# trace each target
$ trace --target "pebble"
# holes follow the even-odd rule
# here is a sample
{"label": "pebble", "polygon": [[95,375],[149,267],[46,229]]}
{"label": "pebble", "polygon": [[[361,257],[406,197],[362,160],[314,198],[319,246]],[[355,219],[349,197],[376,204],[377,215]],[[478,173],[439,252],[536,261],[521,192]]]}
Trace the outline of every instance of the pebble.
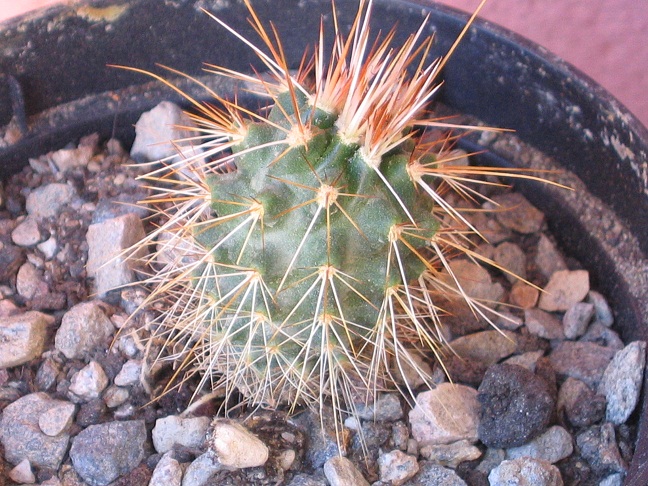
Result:
{"label": "pebble", "polygon": [[173,415],[157,419],[152,432],[152,438],[155,449],[158,453],[165,453],[173,448],[175,444],[191,448],[200,448],[203,444],[205,440],[210,421],[209,417],[201,417],[183,418]]}
{"label": "pebble", "polygon": [[369,486],[369,484],[352,462],[347,458],[340,456],[335,456],[326,461],[323,467],[324,474],[329,482],[330,486]]}
{"label": "pebble", "polygon": [[617,332],[596,321],[591,323],[586,332],[579,340],[582,342],[590,342],[618,351],[624,348],[624,344]]}
{"label": "pebble", "polygon": [[524,457],[516,459],[503,461],[502,463],[491,471],[488,477],[490,486],[508,486],[512,485],[523,486],[563,486],[563,481],[559,469],[548,462],[528,457]]}
{"label": "pebble", "polygon": [[544,277],[549,279],[556,271],[567,270],[567,266],[562,255],[548,237],[542,234],[539,239],[537,246],[535,261],[535,265]]}
{"label": "pebble", "polygon": [[398,420],[403,417],[403,411],[399,396],[395,394],[384,393],[386,394],[380,394],[375,401],[367,404],[361,403],[357,403],[356,406],[357,417],[364,420],[389,421],[389,422]]}
{"label": "pebble", "polygon": [[0,320],[0,369],[9,368],[26,363],[38,357],[43,353],[47,334],[47,327],[55,321],[52,317],[36,311],[28,311],[14,316],[4,317]]}
{"label": "pebble", "polygon": [[588,342],[581,342],[565,341],[558,344],[554,350],[548,355],[552,366],[560,378],[574,377],[582,381],[592,388],[596,388],[605,370],[615,354],[615,350],[607,347],[600,346],[596,344]]}
{"label": "pebble", "polygon": [[169,451],[163,455],[154,470],[148,486],[182,486],[182,481],[183,472],[182,468],[177,460],[173,458],[173,452]]}
{"label": "pebble", "polygon": [[82,401],[88,401],[99,397],[104,389],[108,386],[109,380],[105,372],[99,363],[95,361],[91,362],[72,376],[69,391],[74,394],[74,398],[78,397]]}
{"label": "pebble", "polygon": [[215,453],[220,463],[227,467],[238,468],[236,469],[261,466],[266,462],[269,456],[269,449],[260,439],[238,423],[227,419],[216,418],[212,423],[213,430],[208,441],[208,448]]}
{"label": "pebble", "polygon": [[508,281],[513,284],[521,279],[526,279],[526,256],[523,250],[516,244],[507,241],[498,245],[495,249],[493,258],[497,264],[509,271],[504,273],[504,274]]}
{"label": "pebble", "polygon": [[31,217],[27,217],[12,231],[11,236],[13,242],[17,245],[23,247],[29,247],[35,245],[40,242],[42,236],[39,229],[38,224],[36,219]]}
{"label": "pebble", "polygon": [[587,295],[590,289],[589,284],[589,273],[585,270],[562,270],[554,273],[545,287],[543,292],[539,300],[538,307],[543,310],[551,312],[558,311],[566,311],[573,305],[582,301]]}
{"label": "pebble", "polygon": [[37,219],[42,219],[56,216],[61,208],[65,205],[70,204],[76,196],[76,192],[74,188],[67,184],[61,183],[51,183],[35,189],[26,197],[26,210],[29,215]]}
{"label": "pebble", "polygon": [[461,463],[465,461],[472,461],[480,458],[482,454],[481,450],[469,441],[461,440],[450,444],[442,445],[428,445],[421,448],[420,455],[426,459],[436,464],[454,469]]}
{"label": "pebble", "polygon": [[524,313],[525,317],[525,324],[530,333],[545,339],[551,340],[556,339],[564,339],[565,337],[562,324],[560,320],[547,312],[536,308],[531,309],[526,309]]}
{"label": "pebble", "polygon": [[69,432],[71,426],[76,412],[76,405],[70,402],[61,402],[56,405],[43,412],[38,419],[38,424],[41,431],[45,434],[51,437],[55,437],[61,434]]}
{"label": "pebble", "polygon": [[[531,234],[540,231],[544,223],[544,214],[528,202],[521,193],[506,193],[497,195],[492,198],[499,207],[495,214],[496,220],[505,227],[522,234]],[[489,208],[493,206],[489,203],[485,203]]]}
{"label": "pebble", "polygon": [[623,349],[617,352],[605,370],[598,388],[598,393],[605,396],[607,401],[606,420],[617,425],[625,423],[635,408],[639,399],[646,361],[646,341],[636,341],[629,344]]}
{"label": "pebble", "polygon": [[25,459],[8,472],[8,478],[17,483],[22,484],[32,484],[36,482],[36,478],[32,470],[31,465],[28,459]]}
{"label": "pebble", "polygon": [[610,327],[614,322],[614,317],[605,297],[597,291],[591,290],[590,291],[587,296],[587,302],[593,304],[595,308],[596,321],[606,327]]}
{"label": "pebble", "polygon": [[420,446],[451,443],[461,440],[467,440],[474,443],[477,439],[477,430],[479,421],[478,414],[477,390],[461,384],[442,383],[434,389],[420,393],[416,399],[416,406],[410,411],[409,416],[412,435],[418,442]]}
{"label": "pebble", "polygon": [[114,408],[118,407],[123,404],[127,401],[130,395],[128,389],[117,386],[112,385],[105,390],[103,394],[103,399],[105,403],[108,408]]}
{"label": "pebble", "polygon": [[63,149],[48,154],[50,159],[60,172],[64,172],[75,169],[75,168],[87,166],[93,155],[94,151],[94,147],[87,145],[79,145],[77,148]]}
{"label": "pebble", "polygon": [[462,359],[477,362],[487,367],[512,354],[516,351],[517,346],[517,342],[515,334],[511,332],[503,330],[487,330],[466,335],[453,340],[449,343],[449,347]]}
{"label": "pebble", "polygon": [[[88,247],[87,271],[89,276],[93,278],[97,294],[103,296],[113,290],[133,282],[135,277],[134,270],[136,265],[132,259],[128,259],[121,255],[123,251],[129,248],[144,238],[145,234],[142,223],[139,217],[131,212],[99,223],[91,224],[88,229],[86,236]],[[143,248],[133,256],[136,260],[143,252]]]}
{"label": "pebble", "polygon": [[505,448],[519,446],[538,436],[546,430],[552,417],[555,402],[547,382],[532,372],[520,366],[505,364],[496,364],[489,368],[479,388],[478,400],[480,405],[479,412],[479,439],[489,447]]}
{"label": "pebble", "polygon": [[563,316],[562,322],[565,336],[568,339],[576,339],[582,336],[586,331],[595,313],[595,307],[593,304],[584,302],[578,302],[570,307]]}
{"label": "pebble", "polygon": [[616,440],[616,436],[614,426],[610,423],[606,423],[601,426],[593,426],[577,435],[576,438],[576,444],[581,455],[588,463],[595,474],[606,475],[612,473],[625,473],[628,468],[620,453]]}
{"label": "pebble", "polygon": [[136,384],[140,382],[140,376],[142,368],[142,361],[138,360],[130,359],[124,364],[119,372],[114,379],[114,384],[118,386],[124,386],[122,387],[130,386]]}
{"label": "pebble", "polygon": [[430,462],[424,461],[419,464],[419,472],[411,479],[404,484],[404,486],[429,486],[433,485],[454,486],[467,486],[466,482],[458,476],[456,472],[451,469]]}
{"label": "pebble", "polygon": [[147,436],[144,420],[109,422],[90,426],[80,432],[75,438],[69,453],[75,470],[89,486],[102,486],[106,485],[135,468],[145,457],[146,451],[145,447]]}
{"label": "pebble", "polygon": [[378,459],[378,463],[380,480],[388,483],[394,486],[401,486],[418,472],[419,466],[416,457],[406,454],[399,450],[395,450],[387,453],[381,454]]}
{"label": "pebble", "polygon": [[210,451],[199,456],[186,468],[182,482],[182,486],[200,486],[207,485],[210,479],[219,471],[223,469],[223,465],[218,460],[214,453]]}
{"label": "pebble", "polygon": [[564,428],[558,425],[554,425],[537,437],[524,445],[508,449],[506,452],[507,459],[515,459],[523,457],[530,457],[543,460],[553,464],[571,455],[573,451],[573,446],[571,434]]}
{"label": "pebble", "polygon": [[523,309],[531,309],[536,305],[540,294],[540,291],[535,287],[530,285],[523,281],[516,281],[513,285],[509,294],[509,299],[511,303]]}
{"label": "pebble", "polygon": [[533,372],[535,372],[537,364],[539,359],[543,357],[544,353],[541,349],[537,351],[531,351],[517,355],[511,357],[503,362],[510,365],[517,365],[527,369]]}
{"label": "pebble", "polygon": [[604,396],[597,394],[583,382],[574,378],[568,377],[561,386],[558,394],[557,409],[559,413],[563,413],[568,422],[575,427],[585,427],[593,424],[603,419],[605,415],[606,405],[606,401]]}
{"label": "pebble", "polygon": [[[449,265],[452,272],[456,278],[460,283],[463,290],[469,297],[489,303],[499,302],[502,298],[505,291],[500,283],[493,283],[489,272],[483,267],[471,261],[463,259],[458,259],[449,261]],[[456,287],[454,279],[444,270],[443,276],[449,285]]]}
{"label": "pebble", "polygon": [[64,314],[61,324],[55,336],[55,347],[69,359],[83,359],[88,357],[95,348],[107,346],[114,331],[113,325],[97,302],[84,302],[74,306]]}
{"label": "pebble", "polygon": [[3,411],[0,421],[0,440],[4,448],[6,460],[15,465],[27,458],[33,467],[57,470],[60,465],[68,448],[70,436],[65,433],[52,437],[43,433],[39,426],[39,419],[42,414],[67,402],[51,399],[46,393],[38,392],[23,396],[7,406]]}
{"label": "pebble", "polygon": [[47,240],[36,245],[36,246],[43,254],[48,261],[55,257],[58,250],[58,242],[54,236],[50,236]]}
{"label": "pebble", "polygon": [[47,284],[43,278],[43,272],[31,263],[30,262],[26,262],[19,268],[16,279],[16,290],[20,296],[27,300],[34,299],[45,296],[48,293],[49,289]]}

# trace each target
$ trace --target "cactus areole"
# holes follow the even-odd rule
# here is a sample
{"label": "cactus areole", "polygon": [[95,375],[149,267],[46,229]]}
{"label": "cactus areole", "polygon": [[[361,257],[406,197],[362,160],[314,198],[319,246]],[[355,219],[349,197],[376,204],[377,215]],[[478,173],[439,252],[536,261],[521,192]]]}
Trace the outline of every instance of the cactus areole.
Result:
{"label": "cactus areole", "polygon": [[[399,47],[392,47],[393,31],[375,41],[368,34],[372,2],[360,1],[357,18],[345,36],[334,17],[334,44],[326,56],[323,31],[313,56],[295,72],[289,70],[275,29],[266,29],[249,4],[251,23],[263,44],[260,48],[215,17],[216,21],[255,51],[268,70],[261,76],[233,72],[223,67],[208,66],[209,71],[238,80],[269,100],[267,110],[253,112],[210,91],[215,103],[203,103],[187,97],[197,111],[189,115],[195,123],[194,155],[168,160],[145,176],[154,192],[149,201],[158,211],[160,226],[136,247],[155,245],[156,251],[146,259],[154,270],[148,278],[153,290],[147,302],[161,310],[157,323],[169,353],[182,364],[178,368],[202,371],[202,384],[239,390],[250,402],[277,405],[320,404],[329,399],[339,414],[353,408],[354,401],[375,396],[375,391],[403,386],[412,397],[414,391],[403,377],[417,373],[424,383],[432,381],[421,361],[437,355],[443,314],[438,303],[460,298],[475,314],[485,317],[493,305],[473,298],[463,290],[448,261],[458,255],[484,260],[471,250],[467,235],[476,232],[462,212],[447,202],[446,194],[480,198],[473,184],[483,175],[499,175],[498,169],[460,165],[447,137],[429,137],[427,131],[457,127],[431,118],[425,110],[438,85],[436,77],[446,60],[427,61],[431,38],[424,37],[425,23]],[[152,76],[174,87],[158,75]]]}

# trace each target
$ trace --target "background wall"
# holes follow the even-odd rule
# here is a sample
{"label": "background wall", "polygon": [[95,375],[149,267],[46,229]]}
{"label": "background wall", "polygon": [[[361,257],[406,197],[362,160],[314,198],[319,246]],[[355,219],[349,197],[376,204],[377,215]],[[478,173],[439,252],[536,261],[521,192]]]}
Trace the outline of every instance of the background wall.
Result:
{"label": "background wall", "polygon": [[[648,0],[490,0],[480,14],[486,19],[508,28],[534,41],[563,58],[597,81],[632,111],[644,124],[648,127]],[[14,16],[38,7],[56,3],[61,0],[0,0],[0,20]],[[479,0],[437,0],[441,3],[470,12],[479,4]]]}

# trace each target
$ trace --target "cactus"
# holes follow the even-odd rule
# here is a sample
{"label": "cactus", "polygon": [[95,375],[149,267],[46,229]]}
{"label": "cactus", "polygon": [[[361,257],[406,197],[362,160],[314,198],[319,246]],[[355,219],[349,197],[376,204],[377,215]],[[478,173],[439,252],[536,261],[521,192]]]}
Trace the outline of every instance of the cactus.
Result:
{"label": "cactus", "polygon": [[369,34],[370,1],[362,1],[349,34],[342,35],[334,15],[335,41],[325,66],[323,33],[311,62],[304,62],[297,73],[290,72],[276,31],[266,29],[247,1],[252,24],[266,47],[262,50],[214,17],[217,21],[253,49],[267,68],[267,76],[251,76],[210,65],[210,71],[242,81],[270,99],[269,111],[254,112],[211,93],[218,105],[188,99],[198,111],[190,116],[196,124],[194,142],[203,151],[198,155],[168,162],[144,176],[155,191],[148,202],[156,208],[161,224],[137,246],[158,245],[147,261],[154,269],[147,279],[154,289],[145,304],[161,310],[157,321],[170,356],[179,362],[178,369],[202,371],[201,385],[240,391],[251,403],[295,407],[303,403],[317,406],[329,399],[337,412],[351,411],[358,400],[370,400],[378,390],[400,387],[413,397],[414,391],[403,377],[414,371],[428,384],[432,382],[420,360],[439,353],[443,314],[438,302],[462,298],[474,313],[487,318],[493,305],[469,297],[454,274],[448,261],[459,254],[477,260],[466,235],[476,232],[460,210],[447,203],[443,193],[453,191],[467,198],[481,197],[472,184],[482,175],[499,175],[499,169],[458,165],[446,138],[426,140],[426,127],[453,127],[442,120],[430,120],[425,108],[438,87],[437,76],[448,57],[425,64],[432,39],[424,38],[425,23],[397,49],[391,47],[393,31],[374,43]]}

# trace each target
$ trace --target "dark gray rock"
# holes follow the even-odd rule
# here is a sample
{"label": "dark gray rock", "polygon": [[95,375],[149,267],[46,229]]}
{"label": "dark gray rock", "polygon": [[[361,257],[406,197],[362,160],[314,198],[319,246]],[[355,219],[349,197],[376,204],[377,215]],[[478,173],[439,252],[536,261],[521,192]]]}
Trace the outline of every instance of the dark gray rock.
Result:
{"label": "dark gray rock", "polygon": [[580,337],[585,333],[590,322],[595,313],[595,307],[592,303],[580,302],[571,306],[565,313],[562,320],[565,336],[568,339],[575,339]]}
{"label": "dark gray rock", "polygon": [[582,342],[590,342],[605,347],[611,348],[617,351],[623,349],[624,344],[617,332],[616,332],[597,321],[592,323],[591,323],[586,332],[579,340]]}
{"label": "dark gray rock", "polygon": [[561,386],[559,391],[557,407],[559,414],[562,413],[567,420],[572,426],[579,427],[585,427],[593,424],[601,420],[605,416],[606,402],[605,397],[596,393],[583,382],[574,378],[568,378]]}
{"label": "dark gray rock", "polygon": [[555,401],[547,382],[527,369],[517,365],[499,364],[489,368],[479,389],[477,398],[480,404],[479,417],[479,439],[489,447],[503,448],[519,446],[538,436],[546,430],[552,417]]}
{"label": "dark gray rock", "polygon": [[91,426],[79,433],[74,440],[70,452],[70,457],[77,473],[91,486],[102,486],[106,485],[135,468],[145,457],[145,444],[148,437],[143,419],[134,421],[110,422]]}
{"label": "dark gray rock", "polygon": [[601,426],[594,426],[579,434],[576,438],[576,443],[579,451],[582,457],[587,460],[593,472],[601,476],[617,473],[625,473],[627,470],[627,466],[620,453],[616,440],[616,436],[614,428],[611,423],[606,423]]}

